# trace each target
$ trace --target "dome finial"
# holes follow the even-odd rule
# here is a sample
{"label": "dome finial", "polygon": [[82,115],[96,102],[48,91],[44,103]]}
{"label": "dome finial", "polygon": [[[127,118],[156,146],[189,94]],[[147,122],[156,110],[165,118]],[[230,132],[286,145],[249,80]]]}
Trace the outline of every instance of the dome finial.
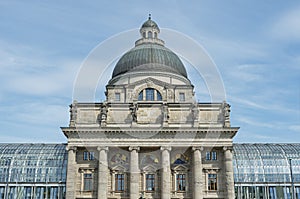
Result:
{"label": "dome finial", "polygon": [[149,13],[149,15],[148,19],[151,20],[151,13]]}

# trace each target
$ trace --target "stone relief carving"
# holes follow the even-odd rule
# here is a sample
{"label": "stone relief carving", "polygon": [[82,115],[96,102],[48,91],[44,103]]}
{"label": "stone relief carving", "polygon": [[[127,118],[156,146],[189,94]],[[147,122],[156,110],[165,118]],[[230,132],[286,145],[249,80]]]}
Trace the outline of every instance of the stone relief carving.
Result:
{"label": "stone relief carving", "polygon": [[151,154],[146,154],[142,159],[141,164],[142,166],[151,165],[155,165],[159,163],[159,161],[157,157]]}
{"label": "stone relief carving", "polygon": [[230,107],[231,107],[228,103],[224,102],[223,101],[222,107],[224,118],[224,126],[226,127],[230,127]]}
{"label": "stone relief carving", "polygon": [[101,125],[105,125],[106,124],[107,114],[107,110],[108,112],[107,108],[107,104],[105,103],[103,103],[101,107],[100,116],[99,120],[100,120]]}
{"label": "stone relief carving", "polygon": [[132,119],[133,122],[137,122],[137,116],[138,104],[137,103],[133,103],[131,107],[130,108]]}
{"label": "stone relief carving", "polygon": [[114,155],[113,155],[110,161],[111,165],[115,165],[117,164],[124,165],[129,164],[129,158],[124,154],[118,153]]}

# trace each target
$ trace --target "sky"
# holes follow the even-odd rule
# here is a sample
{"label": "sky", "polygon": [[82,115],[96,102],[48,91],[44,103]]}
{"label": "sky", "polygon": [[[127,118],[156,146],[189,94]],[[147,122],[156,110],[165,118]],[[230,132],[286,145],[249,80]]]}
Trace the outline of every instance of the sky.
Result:
{"label": "sky", "polygon": [[[223,1],[213,0],[169,1],[165,0],[155,1],[115,1],[76,1],[70,0],[60,1],[54,0],[46,1],[26,0],[28,1],[1,0],[0,5],[0,142],[32,142],[63,143],[67,141],[60,129],[63,126],[68,126],[69,116],[69,105],[73,100],[74,82],[86,57],[100,44],[113,36],[126,31],[139,28],[150,13],[161,29],[172,29],[187,35],[202,46],[216,65],[221,76],[226,92],[226,100],[231,106],[231,125],[241,127],[233,141],[237,143],[300,142],[300,1],[287,1],[255,0],[247,1],[229,0]],[[204,102],[208,99],[203,92],[203,88],[199,86],[194,89],[199,95],[198,101]],[[103,100],[103,93],[96,93],[96,100]],[[113,52],[115,45],[107,48]]]}

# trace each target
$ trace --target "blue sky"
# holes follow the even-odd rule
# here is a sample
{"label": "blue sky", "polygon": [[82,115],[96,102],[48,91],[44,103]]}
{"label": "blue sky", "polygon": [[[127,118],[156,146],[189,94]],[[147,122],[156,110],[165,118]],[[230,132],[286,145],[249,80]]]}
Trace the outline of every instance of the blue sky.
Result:
{"label": "blue sky", "polygon": [[[67,142],[59,127],[68,125],[68,106],[72,101],[73,87],[76,76],[84,59],[97,45],[113,35],[138,27],[147,19],[148,13],[152,13],[152,18],[158,23],[161,28],[169,28],[186,34],[201,44],[215,62],[222,76],[227,96],[227,101],[232,105],[231,120],[232,126],[241,126],[240,130],[234,141],[239,142],[300,142],[300,1],[280,1],[262,0],[240,1],[234,0],[220,1],[214,0],[204,1],[81,1],[19,1],[9,0],[0,2],[0,142]],[[195,88],[196,93],[202,93],[202,88]],[[204,96],[200,101],[206,101]]]}

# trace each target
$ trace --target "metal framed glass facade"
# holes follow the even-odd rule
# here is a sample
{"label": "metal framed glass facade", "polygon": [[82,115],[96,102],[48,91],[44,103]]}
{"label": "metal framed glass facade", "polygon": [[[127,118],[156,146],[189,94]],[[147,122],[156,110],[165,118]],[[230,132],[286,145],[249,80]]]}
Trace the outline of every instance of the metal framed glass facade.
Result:
{"label": "metal framed glass facade", "polygon": [[[300,199],[300,144],[234,144],[233,149],[233,162],[236,199],[290,199]],[[65,198],[65,191],[67,163],[67,157],[66,144],[0,144],[0,199],[12,199],[16,198],[35,199],[61,199]],[[116,191],[120,191],[124,190],[125,183],[124,174],[116,175],[115,181],[116,185]],[[179,190],[185,190],[185,176],[181,175],[176,179]],[[152,187],[154,183],[149,179],[149,187]]]}
{"label": "metal framed glass facade", "polygon": [[67,153],[65,144],[0,144],[0,198],[31,198],[38,199],[45,198],[49,199],[60,198],[64,198],[65,192],[66,173],[67,167]]}
{"label": "metal framed glass facade", "polygon": [[234,144],[233,157],[233,164],[236,196],[240,199],[250,198],[287,199],[291,198],[300,199],[299,188],[300,190],[300,144]]}

